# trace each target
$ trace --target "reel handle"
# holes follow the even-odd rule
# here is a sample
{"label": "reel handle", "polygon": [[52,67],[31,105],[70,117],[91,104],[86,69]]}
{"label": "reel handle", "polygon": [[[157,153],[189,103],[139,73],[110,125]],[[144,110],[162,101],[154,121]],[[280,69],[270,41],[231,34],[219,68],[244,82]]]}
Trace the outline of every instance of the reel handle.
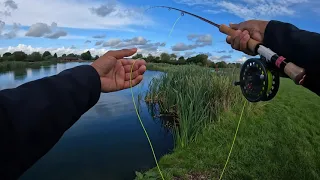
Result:
{"label": "reel handle", "polygon": [[[298,66],[291,62],[286,62],[284,61],[285,64],[284,69],[285,74],[289,76],[297,85],[302,85],[303,83],[303,81],[306,75],[305,69]],[[253,53],[257,54],[257,49],[261,44],[262,43],[250,38],[248,42],[248,47]],[[237,31],[223,24],[219,26],[219,31],[227,35],[231,36]]]}

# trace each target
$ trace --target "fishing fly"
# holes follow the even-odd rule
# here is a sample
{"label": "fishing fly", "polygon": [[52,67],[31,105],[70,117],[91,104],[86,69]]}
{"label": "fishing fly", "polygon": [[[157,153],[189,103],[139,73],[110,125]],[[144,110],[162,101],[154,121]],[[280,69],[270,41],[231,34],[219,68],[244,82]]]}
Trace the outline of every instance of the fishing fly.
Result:
{"label": "fishing fly", "polygon": [[[243,95],[247,100],[251,102],[268,101],[274,98],[278,91],[280,83],[279,77],[279,72],[283,72],[286,76],[290,78],[298,85],[303,85],[304,80],[306,76],[305,70],[303,68],[299,67],[282,56],[279,55],[263,45],[263,44],[251,38],[248,42],[248,46],[251,51],[255,54],[259,54],[261,58],[252,58],[245,61],[241,68],[240,72],[239,81],[233,84],[240,87]],[[230,36],[234,35],[235,30],[223,24],[220,25],[198,15],[180,9],[167,6],[152,6],[146,10],[153,8],[165,8],[171,10],[175,10],[181,12],[181,17],[185,14],[195,17],[218,28],[220,32]]]}

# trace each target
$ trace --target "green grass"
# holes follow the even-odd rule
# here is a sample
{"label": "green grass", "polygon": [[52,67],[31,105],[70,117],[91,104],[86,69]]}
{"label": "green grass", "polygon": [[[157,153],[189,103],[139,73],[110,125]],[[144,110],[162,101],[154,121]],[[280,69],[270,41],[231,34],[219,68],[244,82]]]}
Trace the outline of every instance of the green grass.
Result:
{"label": "green grass", "polygon": [[[282,79],[279,92],[273,100],[268,102],[249,104],[245,111],[233,152],[223,178],[224,179],[320,179],[320,99],[317,95],[302,87],[297,86],[288,79]],[[223,110],[211,119],[201,119],[202,114],[192,111],[184,116],[180,116],[180,119],[188,120],[193,117],[192,123],[206,121],[205,126],[197,133],[196,138],[185,146],[176,146],[173,153],[162,157],[159,163],[166,179],[193,179],[203,177],[203,179],[218,179],[221,173],[229,151],[238,121],[243,103],[240,98],[235,101],[231,99],[235,104],[227,110]],[[205,87],[221,87],[215,83],[211,78],[196,84],[199,91]],[[198,103],[200,99],[192,95],[190,101],[200,106],[199,109],[204,109],[203,100]],[[157,174],[157,169],[153,168],[148,173]],[[183,86],[189,89],[188,82],[184,82]],[[222,81],[221,84],[226,84],[231,83]],[[216,97],[207,96],[208,99]],[[151,179],[149,178],[137,178],[140,179]]]}
{"label": "green grass", "polygon": [[3,72],[16,70],[28,68],[40,68],[42,66],[47,66],[53,64],[55,64],[59,61],[48,61],[32,62],[14,61],[3,61],[5,62],[0,62],[0,72]]}
{"label": "green grass", "polygon": [[147,63],[147,70],[154,71],[161,71],[165,72],[169,69],[174,68],[174,66],[169,64],[163,63]]}

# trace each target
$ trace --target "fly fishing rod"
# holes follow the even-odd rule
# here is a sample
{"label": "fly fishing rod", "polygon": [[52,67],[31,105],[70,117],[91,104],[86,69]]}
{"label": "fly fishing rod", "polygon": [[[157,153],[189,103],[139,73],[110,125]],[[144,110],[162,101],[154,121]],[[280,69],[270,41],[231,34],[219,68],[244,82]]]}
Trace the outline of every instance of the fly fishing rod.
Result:
{"label": "fly fishing rod", "polygon": [[[295,84],[299,85],[303,85],[304,80],[306,76],[306,73],[304,69],[294,64],[284,57],[279,55],[263,45],[262,43],[257,41],[253,39],[249,39],[247,46],[248,45],[249,50],[256,54],[260,54],[260,58],[252,58],[245,61],[241,68],[240,75],[240,81],[233,84],[237,86],[240,86],[242,93],[247,100],[251,102],[268,101],[275,97],[278,91],[280,82],[279,77],[279,71],[284,72],[287,76],[293,80]],[[221,32],[232,37],[235,33],[237,31],[223,24],[220,25],[198,15],[179,9],[167,6],[152,6],[146,10],[153,8],[167,8],[165,9],[180,11],[182,16],[185,14],[188,14],[214,26],[218,28],[220,32]]]}

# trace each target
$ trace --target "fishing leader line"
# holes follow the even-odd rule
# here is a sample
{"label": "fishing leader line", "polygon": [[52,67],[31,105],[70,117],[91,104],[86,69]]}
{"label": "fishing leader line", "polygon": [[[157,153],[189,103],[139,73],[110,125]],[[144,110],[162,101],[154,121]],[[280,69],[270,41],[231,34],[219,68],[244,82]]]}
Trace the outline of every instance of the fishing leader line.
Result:
{"label": "fishing leader line", "polygon": [[219,180],[221,180],[223,176],[229,161],[231,154],[232,153],[236,138],[237,138],[237,134],[239,129],[243,114],[247,101],[245,100],[241,113],[238,123],[234,136],[231,147],[229,151],[229,153],[223,169],[221,174]]}
{"label": "fishing leader line", "polygon": [[[162,180],[165,180],[160,167],[158,163],[154,149],[152,143],[148,134],[146,128],[145,128],[138,111],[138,109],[136,105],[133,92],[132,81],[133,68],[136,61],[134,61],[131,68],[130,75],[130,87],[131,91],[132,99],[134,105],[135,111],[140,123],[145,134],[152,152],[153,156],[155,162],[160,175],[161,175]],[[177,18],[172,27],[169,33],[168,38],[169,39],[176,25],[181,18],[183,15],[184,17],[184,13],[180,13],[182,14]]]}
{"label": "fishing leader line", "polygon": [[135,102],[133,91],[132,82],[133,68],[136,61],[133,61],[132,68],[131,66],[130,79],[130,86],[132,98],[135,110],[136,113],[142,127],[149,143],[154,159],[158,170],[160,175],[161,175],[162,180],[165,180],[163,176],[162,172],[156,158],[155,152],[152,144],[148,134],[139,114],[138,109]]}

